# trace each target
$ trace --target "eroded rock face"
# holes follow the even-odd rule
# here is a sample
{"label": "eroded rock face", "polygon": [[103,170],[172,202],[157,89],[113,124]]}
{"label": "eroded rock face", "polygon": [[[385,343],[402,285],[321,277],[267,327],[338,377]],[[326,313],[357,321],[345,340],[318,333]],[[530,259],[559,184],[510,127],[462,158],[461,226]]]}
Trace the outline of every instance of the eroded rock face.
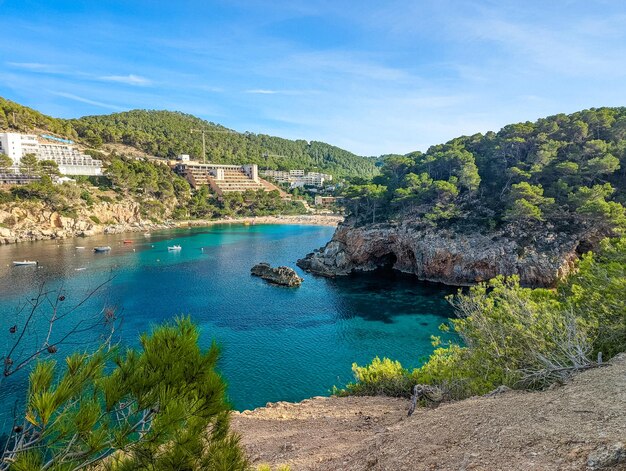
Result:
{"label": "eroded rock face", "polygon": [[252,275],[261,277],[263,279],[271,283],[291,287],[295,287],[300,286],[303,281],[303,278],[299,277],[295,271],[289,267],[283,266],[273,268],[267,263],[263,262],[252,267],[251,272]]}
{"label": "eroded rock face", "polygon": [[47,239],[59,239],[76,236],[86,236],[100,233],[125,232],[141,226],[149,227],[152,223],[142,220],[139,204],[135,202],[101,202],[90,207],[78,208],[75,217],[68,217],[51,210],[42,203],[36,202],[10,203],[0,207],[0,245],[24,241],[31,241]]}
{"label": "eroded rock face", "polygon": [[390,266],[400,271],[414,274],[421,280],[439,282],[458,286],[469,285],[492,278],[498,275],[519,275],[522,284],[529,286],[553,286],[557,279],[564,277],[573,269],[580,247],[594,247],[606,234],[581,229],[577,235],[561,233],[553,230],[531,233],[514,233],[514,229],[510,228],[487,234],[475,232],[461,233],[446,229],[428,228],[404,222],[393,224],[379,224],[354,227],[348,224],[340,224],[329,244],[297,261],[298,266],[317,275],[330,277],[346,275],[356,271],[367,271],[386,266]]}

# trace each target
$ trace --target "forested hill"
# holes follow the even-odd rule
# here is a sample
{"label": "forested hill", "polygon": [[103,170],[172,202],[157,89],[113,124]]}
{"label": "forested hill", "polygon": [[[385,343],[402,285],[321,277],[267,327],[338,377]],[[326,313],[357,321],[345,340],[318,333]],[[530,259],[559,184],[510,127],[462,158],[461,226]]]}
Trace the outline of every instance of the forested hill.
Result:
{"label": "forested hill", "polygon": [[71,120],[55,119],[13,102],[0,98],[0,129],[10,128],[25,132],[36,128],[45,129],[62,136],[80,140],[96,148],[105,143],[118,143],[134,147],[157,157],[172,158],[183,152],[199,159],[202,154],[202,139],[200,131],[205,130],[207,157],[210,162],[235,164],[256,163],[262,168],[277,169],[302,169],[330,173],[337,177],[373,177],[377,172],[376,159],[361,157],[342,149],[322,142],[299,140],[295,141],[261,134],[240,133],[185,113],[166,111],[136,110],[108,115],[89,116]]}
{"label": "forested hill", "polygon": [[425,153],[417,152],[403,156],[391,156],[385,159],[381,174],[369,184],[351,187],[350,192],[352,213],[362,222],[385,219],[410,219],[440,226],[453,224],[480,225],[489,228],[511,223],[526,227],[536,225],[551,225],[563,230],[581,225],[619,227],[626,227],[626,108],[597,108],[566,115],[561,114],[531,122],[508,125],[499,131],[456,138],[444,144],[433,146]]}
{"label": "forested hill", "polygon": [[217,163],[257,163],[261,168],[282,169],[300,169],[326,171],[337,176],[372,176],[376,173],[375,160],[358,156],[342,149],[322,142],[299,140],[294,141],[261,134],[239,133],[226,128],[180,112],[135,110],[111,115],[89,116],[70,121],[80,136],[95,144],[103,142],[112,143],[121,143],[138,148],[150,154],[162,157],[173,157],[181,153],[187,153],[199,158],[202,154],[201,136],[199,130],[205,130],[207,160]]}

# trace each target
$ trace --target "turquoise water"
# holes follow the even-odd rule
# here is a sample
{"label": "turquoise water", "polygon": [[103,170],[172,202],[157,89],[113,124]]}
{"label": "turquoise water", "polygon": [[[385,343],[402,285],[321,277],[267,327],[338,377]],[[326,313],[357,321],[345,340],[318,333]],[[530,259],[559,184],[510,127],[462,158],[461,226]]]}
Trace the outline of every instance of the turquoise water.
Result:
{"label": "turquoise water", "polygon": [[[297,269],[305,281],[299,289],[276,287],[248,274],[252,265],[261,261],[294,267],[297,259],[328,241],[335,229],[327,227],[285,225],[219,226],[157,232],[147,239],[143,234],[116,235],[58,241],[48,241],[0,247],[0,332],[8,332],[10,326],[22,322],[16,308],[30,299],[43,282],[47,289],[62,289],[66,297],[63,306],[73,306],[111,273],[116,277],[65,320],[74,322],[108,306],[122,314],[121,341],[136,346],[138,335],[153,325],[181,314],[189,314],[200,327],[204,346],[214,339],[224,348],[220,368],[229,385],[229,397],[238,410],[261,406],[270,401],[297,401],[315,395],[326,395],[333,385],[341,386],[352,379],[351,363],[368,363],[375,355],[396,358],[407,366],[415,366],[432,351],[430,336],[451,312],[443,297],[452,291],[444,286],[422,283],[410,276],[392,272],[363,274],[331,280],[312,276]],[[25,385],[25,378],[17,375],[0,388],[2,403],[8,404]],[[40,267],[12,267],[11,261],[24,259],[39,260]],[[95,254],[90,250],[96,245],[109,245],[113,248],[109,254]],[[56,356],[83,347],[81,342],[61,347]],[[168,252],[167,245],[182,245],[181,252]],[[14,340],[10,334],[3,334],[0,344]],[[132,245],[122,245],[123,239],[133,239]],[[39,330],[47,324],[40,318]],[[56,335],[62,335],[61,325]]]}

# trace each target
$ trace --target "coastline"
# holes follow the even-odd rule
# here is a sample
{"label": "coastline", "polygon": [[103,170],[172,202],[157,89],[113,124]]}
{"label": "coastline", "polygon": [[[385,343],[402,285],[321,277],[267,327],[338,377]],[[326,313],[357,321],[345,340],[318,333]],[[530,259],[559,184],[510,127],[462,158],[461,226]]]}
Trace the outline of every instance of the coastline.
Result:
{"label": "coastline", "polygon": [[292,225],[336,226],[343,221],[344,216],[335,214],[308,214],[304,215],[289,215],[267,216],[259,216],[239,218],[223,218],[212,220],[192,220],[176,222],[174,227],[206,227],[221,224],[269,224]]}
{"label": "coastline", "polygon": [[52,225],[47,222],[39,224],[35,223],[19,230],[13,230],[0,226],[0,246],[24,242],[29,242],[43,240],[60,240],[75,237],[87,237],[104,234],[117,234],[154,231],[190,227],[209,227],[214,225],[233,224],[243,224],[312,225],[336,227],[345,218],[341,215],[333,214],[306,214],[298,215],[258,216],[252,217],[197,220],[169,221],[159,223],[137,220],[130,222],[109,225],[85,224],[65,224]]}

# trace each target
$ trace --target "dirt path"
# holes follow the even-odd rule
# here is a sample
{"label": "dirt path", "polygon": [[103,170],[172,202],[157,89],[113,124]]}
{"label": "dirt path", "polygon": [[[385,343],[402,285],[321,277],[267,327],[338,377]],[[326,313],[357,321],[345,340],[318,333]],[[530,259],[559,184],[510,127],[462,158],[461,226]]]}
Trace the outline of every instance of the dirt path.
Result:
{"label": "dirt path", "polygon": [[280,403],[253,411],[236,414],[233,418],[234,427],[242,434],[243,443],[254,463],[290,464],[293,470],[485,470],[575,470],[598,469],[626,470],[626,355],[623,354],[608,367],[591,370],[581,374],[568,384],[548,391],[531,393],[509,392],[493,397],[480,397],[443,405],[436,409],[418,409],[410,419],[405,416],[409,401],[389,398],[314,398],[298,404]]}

